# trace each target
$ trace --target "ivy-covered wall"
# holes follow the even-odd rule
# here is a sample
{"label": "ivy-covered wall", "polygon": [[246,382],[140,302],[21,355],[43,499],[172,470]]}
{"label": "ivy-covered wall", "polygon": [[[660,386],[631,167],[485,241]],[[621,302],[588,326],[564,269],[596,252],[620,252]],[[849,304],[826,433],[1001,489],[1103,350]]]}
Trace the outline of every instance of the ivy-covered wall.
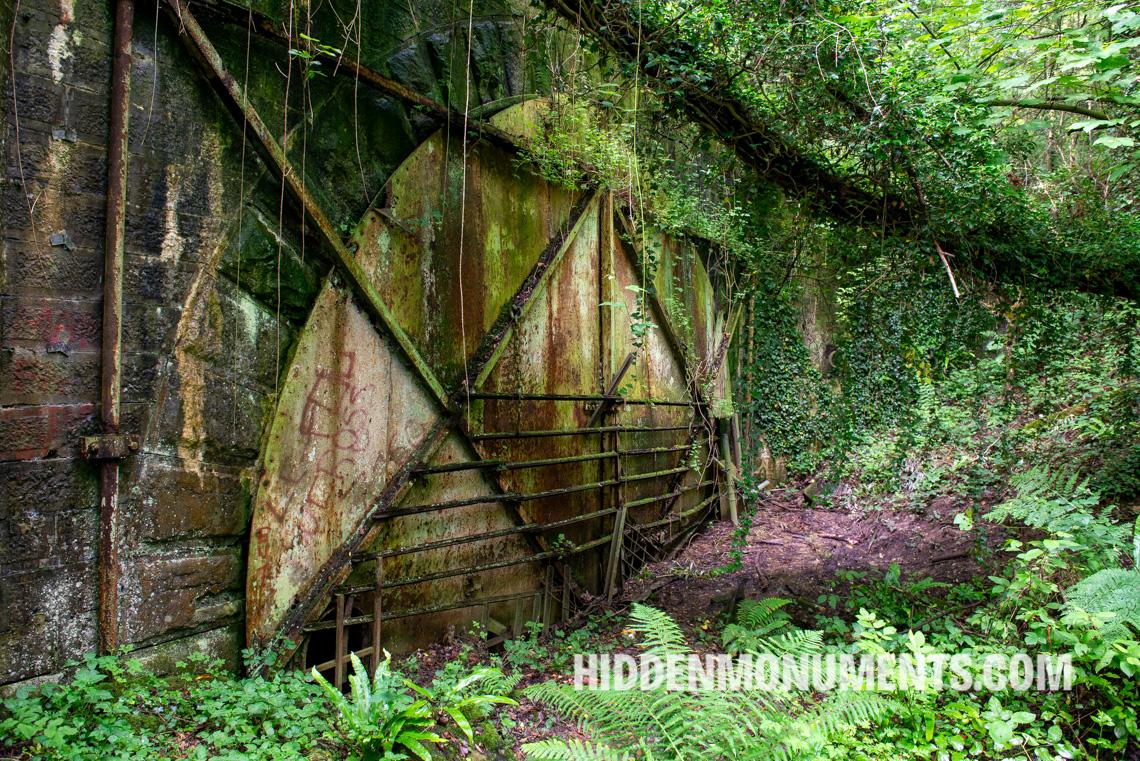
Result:
{"label": "ivy-covered wall", "polygon": [[[779,252],[771,259],[784,265],[758,275],[754,293],[748,295],[743,332],[735,345],[738,379],[737,394],[753,478],[776,481],[814,471],[826,456],[838,453],[864,435],[906,421],[913,414],[922,387],[973,360],[983,347],[983,333],[996,327],[996,319],[976,291],[956,299],[940,262],[917,258],[905,247],[886,247],[825,224],[810,223],[807,232],[796,237],[797,253]],[[876,255],[855,257],[850,254],[872,244],[880,249]],[[779,233],[771,231],[771,240],[779,240]]]}

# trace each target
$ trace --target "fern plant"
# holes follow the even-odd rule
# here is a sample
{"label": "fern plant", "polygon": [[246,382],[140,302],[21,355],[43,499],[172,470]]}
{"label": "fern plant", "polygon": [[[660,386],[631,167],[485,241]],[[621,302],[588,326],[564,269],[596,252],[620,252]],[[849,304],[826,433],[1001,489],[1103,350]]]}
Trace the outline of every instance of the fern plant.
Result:
{"label": "fern plant", "polygon": [[1068,474],[1062,471],[1053,473],[1039,466],[1010,477],[1010,483],[1016,490],[1015,496],[999,505],[984,517],[990,520],[1001,521],[1011,520],[1044,531],[1052,535],[1070,538],[1083,548],[1090,561],[1101,567],[1115,565],[1116,556],[1123,550],[1128,536],[1128,527],[1110,520],[1111,508],[1097,509],[1101,497],[1089,488],[1087,479],[1081,479],[1078,474]]}
{"label": "fern plant", "polygon": [[391,761],[409,758],[409,753],[424,761],[431,761],[431,755],[424,743],[444,743],[446,739],[431,731],[435,723],[428,701],[414,699],[404,688],[404,680],[391,672],[389,653],[370,680],[366,669],[354,652],[350,656],[354,673],[349,676],[350,699],[331,684],[314,668],[311,674],[338,712],[337,730],[347,742],[361,753],[364,761]]}
{"label": "fern plant", "polygon": [[503,687],[509,692],[519,681],[519,676],[505,678],[497,668],[480,667],[462,676],[455,681],[447,680],[438,680],[429,688],[422,687],[409,680],[405,682],[407,686],[419,694],[438,712],[450,718],[470,743],[474,742],[474,735],[469,716],[483,716],[490,707],[496,704],[517,705],[515,701],[501,694],[488,693],[480,694],[475,691],[476,686],[486,682],[497,686],[494,692]]}
{"label": "fern plant", "polygon": [[540,741],[523,745],[528,757],[537,761],[631,761],[632,755],[626,751],[618,751],[604,744],[587,742],[574,739],[566,741],[555,739],[546,739]]}
{"label": "fern plant", "polygon": [[[758,690],[720,691],[669,691],[664,687],[646,690],[584,690],[548,681],[527,689],[527,696],[576,721],[598,741],[587,743],[550,739],[522,746],[530,758],[551,761],[608,761],[631,758],[629,749],[637,749],[633,757],[668,759],[794,760],[810,759],[823,752],[830,736],[845,728],[882,719],[898,707],[893,701],[871,693],[839,693],[805,710],[807,696]],[[747,645],[774,654],[783,647],[795,652],[817,652],[818,642],[793,626],[780,609],[785,601],[763,601],[741,606],[737,626],[744,630],[748,621],[758,625]],[[632,608],[630,628],[640,634],[647,653],[661,657],[692,653],[679,626],[665,612],[636,603]],[[747,638],[740,632],[736,642]]]}
{"label": "fern plant", "polygon": [[1140,632],[1140,570],[1117,568],[1098,571],[1069,588],[1066,593],[1064,606],[1067,615],[1072,615],[1080,611],[1091,614],[1111,614],[1097,626],[1106,640],[1133,638],[1137,636],[1130,629]]}
{"label": "fern plant", "polygon": [[[331,684],[314,667],[312,675],[339,713],[338,731],[347,742],[363,754],[364,761],[406,759],[409,753],[425,761],[430,761],[431,755],[424,743],[445,743],[446,739],[432,731],[438,719],[443,722],[451,720],[470,744],[475,740],[470,718],[483,716],[490,707],[497,704],[517,705],[515,701],[501,693],[510,692],[519,681],[519,677],[505,677],[498,668],[483,667],[468,671],[458,661],[448,665],[429,687],[423,687],[392,672],[390,666],[391,656],[385,651],[385,658],[370,681],[366,668],[354,653],[349,653],[354,672],[349,678],[350,694],[348,698]],[[422,699],[414,698],[409,690],[420,695]],[[477,686],[491,691],[479,693]]]}
{"label": "fern plant", "polygon": [[758,600],[743,600],[738,609],[736,622],[726,626],[721,639],[729,654],[749,653],[760,655],[788,655],[817,654],[823,652],[823,634],[818,631],[797,629],[792,623],[790,617],[782,608],[790,604],[789,600],[774,597]]}

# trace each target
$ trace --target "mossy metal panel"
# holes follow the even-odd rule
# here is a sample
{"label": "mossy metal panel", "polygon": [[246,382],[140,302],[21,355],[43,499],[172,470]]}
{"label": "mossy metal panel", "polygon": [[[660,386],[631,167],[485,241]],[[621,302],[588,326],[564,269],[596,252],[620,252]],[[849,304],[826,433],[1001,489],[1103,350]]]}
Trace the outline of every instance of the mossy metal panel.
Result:
{"label": "mossy metal panel", "polygon": [[326,284],[299,340],[272,422],[252,519],[247,586],[247,629],[251,640],[261,640],[273,634],[294,599],[313,582],[317,573],[352,532],[393,473],[396,463],[404,459],[441,413],[412,372],[400,362],[395,346],[380,336],[349,294]]}
{"label": "mossy metal panel", "polygon": [[[524,602],[541,594],[545,568],[531,559],[558,537],[511,533],[519,523],[542,524],[586,515],[616,505],[614,489],[592,489],[536,498],[518,496],[598,483],[616,476],[612,459],[532,467],[424,472],[424,468],[492,459],[511,463],[599,454],[614,448],[676,447],[676,451],[630,456],[625,475],[675,472],[622,485],[624,500],[655,496],[703,478],[697,471],[680,473],[681,464],[708,456],[704,445],[681,452],[695,408],[683,405],[619,405],[594,419],[596,401],[486,398],[452,411],[463,421],[423,463],[414,462],[411,449],[442,413],[399,362],[389,345],[345,294],[326,284],[293,357],[266,448],[265,469],[257,493],[250,558],[249,629],[252,640],[270,635],[294,600],[313,585],[339,544],[371,516],[379,522],[341,587],[352,600],[347,616],[369,617],[377,562],[382,563],[383,646],[405,650],[479,618],[514,623],[539,611]],[[698,303],[713,304],[707,276],[688,253],[667,256],[671,305],[685,325],[683,342],[674,341],[669,315],[640,289],[654,287],[653,273],[643,271],[614,226],[611,204],[590,203],[573,227],[569,218],[580,197],[527,172],[507,150],[479,142],[464,147],[442,131],[428,138],[396,172],[353,234],[357,263],[444,386],[453,391],[476,379],[468,367],[484,339],[506,314],[511,324],[485,372],[479,392],[520,395],[599,395],[632,351],[637,359],[616,390],[627,398],[691,402],[687,363],[712,344],[708,317],[692,314]],[[565,430],[613,424],[681,430],[556,436],[482,439],[481,434]],[[573,545],[595,540],[611,531],[612,518],[590,518],[558,530]],[[597,590],[602,555],[596,552],[571,563],[579,584]],[[417,473],[393,504],[376,504],[377,495],[399,468]],[[495,117],[499,124],[523,129],[536,108],[528,103]],[[537,281],[533,268],[554,245],[560,253]],[[634,523],[659,518],[668,507],[664,502],[631,518]],[[631,321],[652,321],[657,327],[638,339]],[[673,513],[700,500],[696,490],[671,506]],[[567,229],[573,238],[557,246]]]}
{"label": "mossy metal panel", "polygon": [[[502,355],[486,381],[485,391],[513,394],[595,394],[600,392],[598,216],[594,209],[542,291],[536,294],[531,309],[510,335]],[[473,409],[473,424],[483,431],[551,430],[585,428],[592,412],[585,402],[493,400],[485,401]],[[566,436],[533,439],[495,440],[484,442],[483,449],[488,458],[512,461],[559,458],[600,452],[599,436]],[[599,482],[599,463],[589,461],[505,472],[501,478],[506,489],[524,493],[542,492],[570,485]],[[599,493],[589,491],[534,500],[523,505],[524,516],[530,521],[549,522],[598,510]],[[585,541],[598,535],[597,527],[585,522],[568,528],[564,532],[571,541]]]}
{"label": "mossy metal panel", "polygon": [[[614,253],[611,261],[612,277],[606,279],[605,300],[613,311],[614,337],[611,346],[611,356],[616,357],[638,347],[638,358],[622,383],[621,394],[631,398],[647,398],[675,401],[692,401],[686,378],[685,357],[669,344],[665,331],[675,323],[658,308],[643,288],[653,285],[654,272],[646,263],[635,261],[628,244],[620,241],[620,228],[615,230]],[[686,407],[664,406],[632,406],[623,408],[620,424],[648,428],[659,428],[688,425],[693,418],[693,411]],[[627,474],[654,472],[680,467],[689,459],[689,452],[672,452],[663,454],[644,455],[625,465]],[[686,431],[661,431],[622,436],[627,448],[664,448],[683,445],[689,440]],[[662,481],[644,480],[623,485],[623,497],[629,502],[663,493]],[[663,517],[666,503],[662,502],[633,511],[628,521],[633,524]],[[633,333],[633,324],[647,323],[645,333],[639,337]],[[684,485],[700,481],[699,474],[683,474]],[[662,250],[661,237],[653,235],[648,244]],[[663,269],[669,266],[669,261],[658,260],[657,268]]]}
{"label": "mossy metal panel", "polygon": [[446,387],[464,378],[464,364],[517,290],[552,237],[565,225],[575,195],[516,169],[513,156],[487,143],[471,146],[464,171],[463,148],[440,132],[432,136],[398,169],[382,193],[380,203],[369,211],[356,236],[360,260],[376,288]]}
{"label": "mossy metal panel", "polygon": [[[396,587],[383,592],[383,609],[392,613],[433,605],[450,605],[472,600],[472,605],[429,615],[406,617],[384,622],[384,646],[397,653],[446,636],[450,627],[461,632],[482,615],[477,599],[493,595],[502,596],[538,591],[543,573],[537,562]],[[503,502],[491,501],[487,503],[389,520],[373,545],[367,548],[368,552],[426,544],[507,529],[514,524],[508,507]],[[534,551],[522,536],[508,536],[384,558],[383,578],[391,580],[407,579],[458,568],[469,568],[532,555]],[[495,494],[494,488],[483,472],[472,470],[423,476],[410,488],[404,501],[408,505]],[[478,457],[460,435],[452,434],[430,461],[431,466],[470,461]],[[361,565],[348,584],[367,583],[375,574],[372,564]],[[509,621],[508,610],[493,610],[490,615]],[[362,606],[370,611],[371,603]]]}

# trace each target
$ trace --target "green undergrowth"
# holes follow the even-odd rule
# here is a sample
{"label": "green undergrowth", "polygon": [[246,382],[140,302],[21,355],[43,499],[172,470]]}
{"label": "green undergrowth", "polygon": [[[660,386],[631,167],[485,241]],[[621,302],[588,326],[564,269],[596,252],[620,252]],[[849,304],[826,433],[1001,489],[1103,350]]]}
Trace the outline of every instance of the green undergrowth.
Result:
{"label": "green undergrowth", "polygon": [[[881,683],[872,688],[818,692],[785,686],[752,690],[577,690],[558,678],[529,688],[525,694],[578,724],[589,740],[550,737],[524,746],[529,758],[568,761],[576,759],[940,759],[1122,759],[1136,752],[1140,731],[1135,710],[1140,701],[1140,571],[1140,535],[1092,509],[1084,486],[1019,479],[1017,493],[994,509],[992,518],[1014,515],[1036,523],[1040,538],[1006,546],[1013,558],[1000,573],[955,586],[925,578],[905,579],[896,565],[885,573],[847,572],[836,578],[835,589],[823,589],[811,609],[776,598],[742,601],[733,616],[718,623],[722,651],[776,657],[814,655],[941,655],[970,658],[959,667],[943,665],[947,688],[940,690]],[[986,657],[1019,655],[1071,656],[1072,689],[1046,675],[1045,691],[985,684]],[[703,636],[694,645],[666,612],[634,604],[629,627],[642,651],[662,657],[710,649]],[[979,685],[969,692],[952,689],[962,674]],[[1049,506],[1062,499],[1076,506],[1063,513]],[[935,667],[928,664],[924,673],[935,684]],[[812,629],[793,623],[813,616]],[[1027,516],[1052,515],[1037,522]]]}
{"label": "green undergrowth", "polygon": [[23,759],[97,760],[214,759],[269,761],[301,759],[315,760],[389,761],[456,757],[461,751],[503,744],[493,719],[496,705],[513,702],[507,697],[518,681],[489,666],[457,660],[444,664],[426,684],[416,684],[388,659],[372,675],[354,655],[347,695],[334,690],[320,675],[280,669],[269,676],[235,676],[220,662],[198,655],[178,664],[175,673],[158,675],[130,656],[88,656],[71,666],[64,682],[24,688],[0,702],[0,751],[4,758]]}

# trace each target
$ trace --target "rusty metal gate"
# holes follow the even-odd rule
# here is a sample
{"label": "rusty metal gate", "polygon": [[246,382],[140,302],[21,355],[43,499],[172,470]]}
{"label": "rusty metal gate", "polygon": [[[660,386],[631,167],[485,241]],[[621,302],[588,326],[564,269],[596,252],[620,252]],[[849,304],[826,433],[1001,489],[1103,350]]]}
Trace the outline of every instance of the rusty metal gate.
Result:
{"label": "rusty metal gate", "polygon": [[[518,635],[526,621],[560,621],[593,595],[608,594],[719,501],[714,438],[703,393],[723,394],[724,336],[710,279],[693,247],[658,235],[639,237],[609,192],[563,190],[522,169],[512,151],[487,141],[464,147],[441,130],[419,147],[397,171],[353,235],[355,265],[388,313],[381,326],[335,274],[325,285],[299,340],[272,421],[254,506],[247,585],[247,638],[264,644],[277,634],[300,646],[298,658],[342,677],[347,652],[378,655],[373,642],[391,650],[408,649],[480,620],[494,636]],[[537,102],[504,111],[494,122],[508,132],[533,123]]]}

